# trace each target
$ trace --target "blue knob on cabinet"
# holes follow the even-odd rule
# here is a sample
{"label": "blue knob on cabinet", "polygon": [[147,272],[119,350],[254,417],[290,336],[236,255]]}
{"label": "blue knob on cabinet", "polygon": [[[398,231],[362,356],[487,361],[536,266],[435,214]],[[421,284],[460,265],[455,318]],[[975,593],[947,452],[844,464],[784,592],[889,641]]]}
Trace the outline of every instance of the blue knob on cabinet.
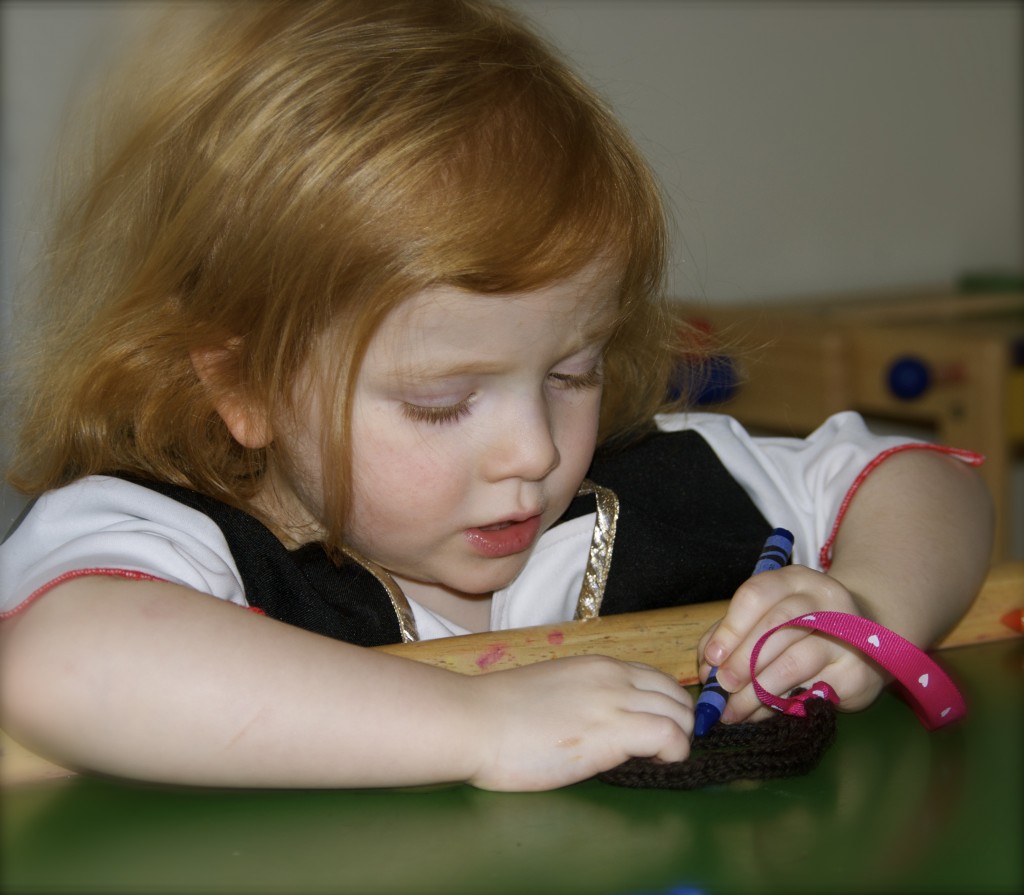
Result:
{"label": "blue knob on cabinet", "polygon": [[908,355],[897,358],[889,367],[887,378],[888,386],[893,395],[902,400],[908,401],[916,399],[922,395],[931,387],[933,380],[933,375],[927,363],[915,356]]}

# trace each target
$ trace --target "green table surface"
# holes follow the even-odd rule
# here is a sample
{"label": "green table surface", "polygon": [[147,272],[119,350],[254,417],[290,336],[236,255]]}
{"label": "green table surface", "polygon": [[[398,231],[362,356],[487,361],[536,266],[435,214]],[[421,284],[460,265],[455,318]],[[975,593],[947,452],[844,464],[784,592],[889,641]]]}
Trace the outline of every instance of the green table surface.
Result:
{"label": "green table surface", "polygon": [[969,717],[952,727],[929,734],[902,700],[887,692],[869,711],[840,717],[838,739],[815,771],[807,776],[687,792],[622,789],[590,781],[552,793],[491,794],[465,786],[399,791],[245,791],[154,787],[83,777],[11,788],[3,793],[0,891],[128,893],[241,892],[462,893],[617,893],[627,895],[751,892],[1024,892],[1023,762],[1024,758],[1024,638],[1011,641],[944,651],[938,658],[965,692]]}

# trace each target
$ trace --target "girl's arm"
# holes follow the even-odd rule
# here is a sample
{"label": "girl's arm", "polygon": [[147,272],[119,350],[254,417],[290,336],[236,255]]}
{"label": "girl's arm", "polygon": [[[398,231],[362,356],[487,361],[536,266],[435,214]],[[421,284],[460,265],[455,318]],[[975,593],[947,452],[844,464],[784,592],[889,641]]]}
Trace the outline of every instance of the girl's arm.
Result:
{"label": "girl's arm", "polygon": [[692,719],[690,696],[669,677],[650,668],[594,657],[559,660],[528,668],[469,677],[326,638],[269,619],[180,586],[96,576],[64,582],[0,627],[3,725],[8,732],[37,751],[67,766],[138,779],[204,785],[291,787],[368,787],[468,781],[486,789],[548,789],[583,779],[635,755],[679,761],[688,754]]}
{"label": "girl's arm", "polygon": [[[719,664],[718,681],[732,693],[722,719],[728,722],[766,716],[750,684],[749,657],[758,638],[770,628],[809,611],[831,609],[868,617],[924,648],[935,641],[963,614],[977,592],[989,564],[993,527],[992,503],[980,476],[968,465],[930,450],[900,452],[886,460],[865,480],[850,505],[834,545],[832,565],[827,575],[797,566],[759,575],[738,588],[725,618],[703,638],[699,653],[705,660],[700,672],[703,679],[710,665]],[[782,694],[820,679],[830,683],[841,697],[843,709],[857,710],[871,703],[887,681],[879,669],[858,652],[805,629],[787,628],[770,637],[760,655],[757,680],[771,692]]]}

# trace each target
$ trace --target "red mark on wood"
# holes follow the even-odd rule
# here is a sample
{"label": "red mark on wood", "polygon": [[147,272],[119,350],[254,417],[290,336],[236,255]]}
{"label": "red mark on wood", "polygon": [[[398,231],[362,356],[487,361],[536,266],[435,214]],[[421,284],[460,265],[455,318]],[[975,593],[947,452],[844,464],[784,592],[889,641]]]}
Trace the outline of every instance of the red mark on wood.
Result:
{"label": "red mark on wood", "polygon": [[1012,610],[1001,617],[1002,623],[1013,630],[1020,632],[1024,632],[1024,609],[1019,608]]}
{"label": "red mark on wood", "polygon": [[560,631],[552,631],[547,636],[547,640],[550,645],[561,645],[564,641],[564,634]]}
{"label": "red mark on wood", "polygon": [[478,668],[483,669],[490,667],[505,657],[507,653],[505,645],[499,643],[491,646],[476,659],[476,664]]}

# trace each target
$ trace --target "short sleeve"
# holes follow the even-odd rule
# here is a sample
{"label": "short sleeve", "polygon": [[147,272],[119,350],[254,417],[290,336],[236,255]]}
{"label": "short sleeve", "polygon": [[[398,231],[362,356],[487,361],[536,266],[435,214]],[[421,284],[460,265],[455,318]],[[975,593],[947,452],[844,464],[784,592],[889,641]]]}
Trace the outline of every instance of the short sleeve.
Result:
{"label": "short sleeve", "polygon": [[31,505],[0,546],[0,617],[7,617],[59,581],[75,575],[116,574],[173,582],[242,606],[247,606],[241,577],[219,527],[206,516],[148,488],[116,478],[95,475],[43,495]]}
{"label": "short sleeve", "polygon": [[750,435],[735,419],[724,415],[704,413],[669,414],[658,418],[659,427],[669,431],[692,429],[701,434],[772,526],[788,528],[795,536],[793,562],[821,570],[829,565],[831,544],[849,502],[861,483],[887,457],[907,449],[930,449],[952,454],[970,463],[981,463],[980,455],[958,451],[896,435],[872,434],[859,414],[846,411],[830,417],[806,438],[764,437]]}

